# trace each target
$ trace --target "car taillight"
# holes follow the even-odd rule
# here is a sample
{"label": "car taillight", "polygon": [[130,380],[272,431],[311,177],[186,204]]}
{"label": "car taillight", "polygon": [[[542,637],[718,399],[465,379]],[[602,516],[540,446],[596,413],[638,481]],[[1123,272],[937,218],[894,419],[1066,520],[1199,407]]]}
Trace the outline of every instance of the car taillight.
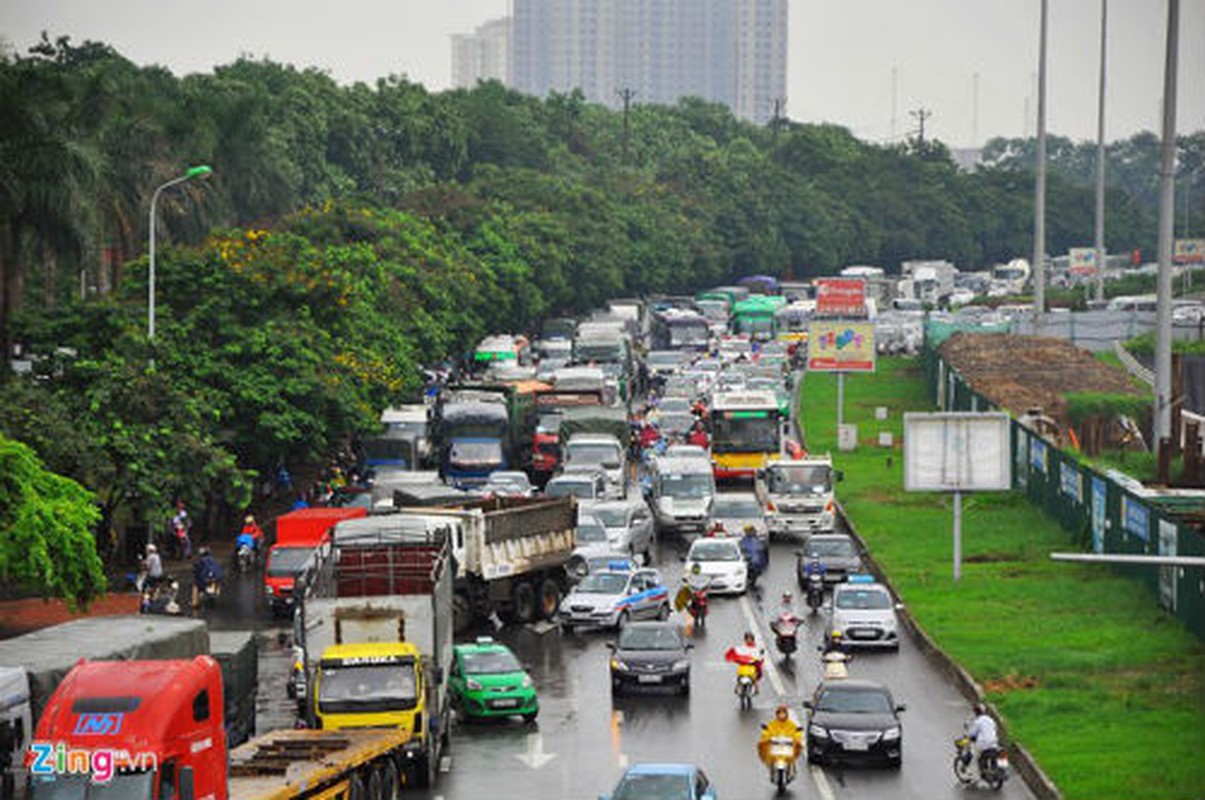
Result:
{"label": "car taillight", "polygon": [[769,512],[776,512],[776,507],[774,503],[768,501],[766,505],[766,510]]}

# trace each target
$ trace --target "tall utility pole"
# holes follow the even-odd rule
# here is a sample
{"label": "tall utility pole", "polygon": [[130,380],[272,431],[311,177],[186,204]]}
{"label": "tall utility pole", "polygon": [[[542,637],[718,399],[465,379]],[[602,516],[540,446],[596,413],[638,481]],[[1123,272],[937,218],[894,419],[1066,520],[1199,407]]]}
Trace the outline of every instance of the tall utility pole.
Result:
{"label": "tall utility pole", "polygon": [[774,100],[773,116],[771,122],[772,137],[776,140],[783,121],[782,113],[785,105],[785,99],[779,98]]}
{"label": "tall utility pole", "polygon": [[1033,325],[1035,334],[1040,336],[1045,308],[1045,218],[1047,145],[1046,140],[1046,71],[1048,0],[1041,0],[1041,10],[1039,56],[1036,169],[1033,268],[1035,293]]}
{"label": "tall utility pole", "polygon": [[[1179,0],[1168,0],[1168,12],[1165,75],[1163,91],[1163,124],[1161,149],[1158,254],[1155,372],[1155,440],[1161,450],[1164,441],[1171,438],[1171,315],[1173,228],[1174,222],[1175,150],[1179,8]],[[1161,474],[1166,461],[1162,455],[1159,459]],[[1168,476],[1160,474],[1160,480],[1167,480]]]}
{"label": "tall utility pole", "polygon": [[630,104],[636,94],[635,89],[625,88],[617,92],[623,103],[623,160],[625,164],[628,162],[628,151],[630,132],[629,118]]}
{"label": "tall utility pole", "polygon": [[979,86],[980,74],[976,71],[973,75],[972,98],[972,116],[971,137],[970,148],[978,148],[979,96]]}
{"label": "tall utility pole", "polygon": [[1096,168],[1095,225],[1095,256],[1096,266],[1095,299],[1099,301],[1103,300],[1104,271],[1106,258],[1104,225],[1105,213],[1105,120],[1106,74],[1107,14],[1108,0],[1101,0],[1100,51],[1098,112],[1098,134]]}
{"label": "tall utility pole", "polygon": [[916,110],[910,111],[911,115],[918,120],[919,127],[918,140],[921,145],[924,145],[925,135],[925,121],[932,116],[932,112],[922,108]]}
{"label": "tall utility pole", "polygon": [[894,142],[897,132],[897,111],[898,89],[898,69],[893,66],[891,73],[891,113],[890,128],[891,140]]}

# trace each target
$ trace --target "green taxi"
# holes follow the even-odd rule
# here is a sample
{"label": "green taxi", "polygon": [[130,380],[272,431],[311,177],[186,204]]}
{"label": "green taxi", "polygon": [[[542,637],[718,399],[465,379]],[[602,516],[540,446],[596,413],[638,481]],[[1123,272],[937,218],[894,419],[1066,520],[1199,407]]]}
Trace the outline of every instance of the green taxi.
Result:
{"label": "green taxi", "polygon": [[534,720],[538,713],[538,700],[532,679],[510,649],[488,637],[479,637],[474,643],[455,645],[449,683],[453,706],[462,717],[469,719],[483,719],[518,715],[528,722]]}

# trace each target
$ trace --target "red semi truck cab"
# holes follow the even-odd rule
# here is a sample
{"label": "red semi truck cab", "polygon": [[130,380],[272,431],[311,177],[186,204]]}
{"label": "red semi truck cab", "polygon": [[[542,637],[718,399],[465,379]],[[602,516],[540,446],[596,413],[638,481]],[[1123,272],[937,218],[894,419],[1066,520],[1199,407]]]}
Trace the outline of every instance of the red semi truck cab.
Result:
{"label": "red semi truck cab", "polygon": [[224,729],[223,691],[219,664],[210,656],[199,656],[189,661],[139,661],[83,662],[70,672],[52,696],[39,721],[25,760],[30,776],[30,799],[94,796],[86,792],[90,781],[105,784],[105,796],[149,800],[154,798],[207,797],[223,800],[228,797],[226,782],[227,746]]}
{"label": "red semi truck cab", "polygon": [[329,531],[341,520],[365,516],[368,511],[362,507],[314,507],[295,510],[277,517],[275,527],[275,542],[268,552],[264,572],[265,597],[274,614],[283,615],[290,613],[293,607],[293,592],[296,579],[305,569],[316,549],[323,546],[329,547]]}

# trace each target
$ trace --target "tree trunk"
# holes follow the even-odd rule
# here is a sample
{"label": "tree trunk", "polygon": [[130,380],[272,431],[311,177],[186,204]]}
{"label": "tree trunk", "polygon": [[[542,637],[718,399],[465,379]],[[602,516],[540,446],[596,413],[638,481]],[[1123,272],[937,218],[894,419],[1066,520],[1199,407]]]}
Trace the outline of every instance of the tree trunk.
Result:
{"label": "tree trunk", "polygon": [[7,374],[12,353],[12,343],[9,328],[9,323],[15,304],[14,300],[17,289],[17,279],[18,266],[16,250],[16,232],[11,221],[4,221],[0,226],[0,368]]}

